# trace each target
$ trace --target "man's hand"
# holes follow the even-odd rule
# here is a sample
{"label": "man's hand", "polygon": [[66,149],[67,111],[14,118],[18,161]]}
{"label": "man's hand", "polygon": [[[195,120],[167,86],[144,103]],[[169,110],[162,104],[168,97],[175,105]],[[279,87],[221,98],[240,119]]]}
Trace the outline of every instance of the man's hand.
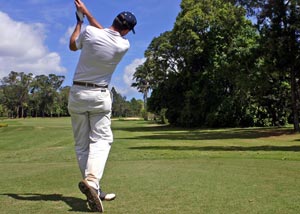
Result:
{"label": "man's hand", "polygon": [[87,18],[91,26],[93,26],[100,29],[103,29],[102,25],[94,18],[85,5],[81,0],[75,0],[74,2],[78,11],[82,12]]}
{"label": "man's hand", "polygon": [[79,11],[85,15],[89,14],[89,12],[84,3],[80,0],[75,0],[74,2],[78,11]]}

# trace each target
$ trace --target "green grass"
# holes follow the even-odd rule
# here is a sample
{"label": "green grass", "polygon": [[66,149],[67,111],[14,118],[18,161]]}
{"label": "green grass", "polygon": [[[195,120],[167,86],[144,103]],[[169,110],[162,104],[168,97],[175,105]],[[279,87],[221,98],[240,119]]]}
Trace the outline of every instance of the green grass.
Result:
{"label": "green grass", "polygon": [[[112,122],[115,141],[112,148],[102,183],[104,190],[110,190],[117,193],[117,199],[112,202],[104,202],[105,213],[118,214],[122,213],[139,214],[153,213],[158,214],[234,214],[296,214],[300,213],[300,154],[300,134],[292,134],[290,128],[209,129],[181,129],[158,125],[143,121],[123,121],[117,120]],[[2,120],[8,127],[0,127],[0,214],[17,213],[28,214],[39,213],[43,214],[90,213],[85,204],[84,197],[77,188],[77,183],[81,179],[75,158],[70,118],[48,119],[33,119]]]}

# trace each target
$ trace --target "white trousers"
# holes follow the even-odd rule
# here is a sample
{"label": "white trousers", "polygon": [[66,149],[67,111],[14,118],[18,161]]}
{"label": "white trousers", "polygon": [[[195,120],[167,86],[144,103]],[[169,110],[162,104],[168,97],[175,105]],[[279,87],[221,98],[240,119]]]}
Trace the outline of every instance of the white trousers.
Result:
{"label": "white trousers", "polygon": [[75,86],[70,89],[68,108],[71,118],[75,143],[75,149],[78,162],[82,177],[92,184],[95,188],[99,187],[99,183],[102,177],[113,139],[111,128],[111,115],[112,99],[110,91],[108,89],[98,88],[90,88],[82,86]]}

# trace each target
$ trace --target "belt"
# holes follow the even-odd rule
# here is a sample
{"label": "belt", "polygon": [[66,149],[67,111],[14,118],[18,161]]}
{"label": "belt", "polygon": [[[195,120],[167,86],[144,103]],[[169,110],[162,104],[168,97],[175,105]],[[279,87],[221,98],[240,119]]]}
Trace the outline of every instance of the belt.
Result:
{"label": "belt", "polygon": [[102,85],[104,86],[100,85],[99,85],[92,83],[85,82],[73,81],[73,85],[85,86],[86,87],[101,88],[108,88],[108,85]]}

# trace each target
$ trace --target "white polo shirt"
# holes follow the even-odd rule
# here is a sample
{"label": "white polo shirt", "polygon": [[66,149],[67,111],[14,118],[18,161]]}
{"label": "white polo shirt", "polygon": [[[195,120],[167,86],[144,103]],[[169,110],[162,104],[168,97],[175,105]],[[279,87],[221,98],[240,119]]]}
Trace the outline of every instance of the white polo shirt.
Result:
{"label": "white polo shirt", "polygon": [[80,34],[76,40],[76,45],[78,49],[81,49],[80,57],[78,62],[73,80],[76,81],[87,82],[96,84],[101,85],[109,85],[113,73],[116,67],[124,55],[130,47],[129,41],[121,36],[118,32],[111,30],[107,28],[103,29],[99,29],[92,26],[87,26],[85,30]]}

